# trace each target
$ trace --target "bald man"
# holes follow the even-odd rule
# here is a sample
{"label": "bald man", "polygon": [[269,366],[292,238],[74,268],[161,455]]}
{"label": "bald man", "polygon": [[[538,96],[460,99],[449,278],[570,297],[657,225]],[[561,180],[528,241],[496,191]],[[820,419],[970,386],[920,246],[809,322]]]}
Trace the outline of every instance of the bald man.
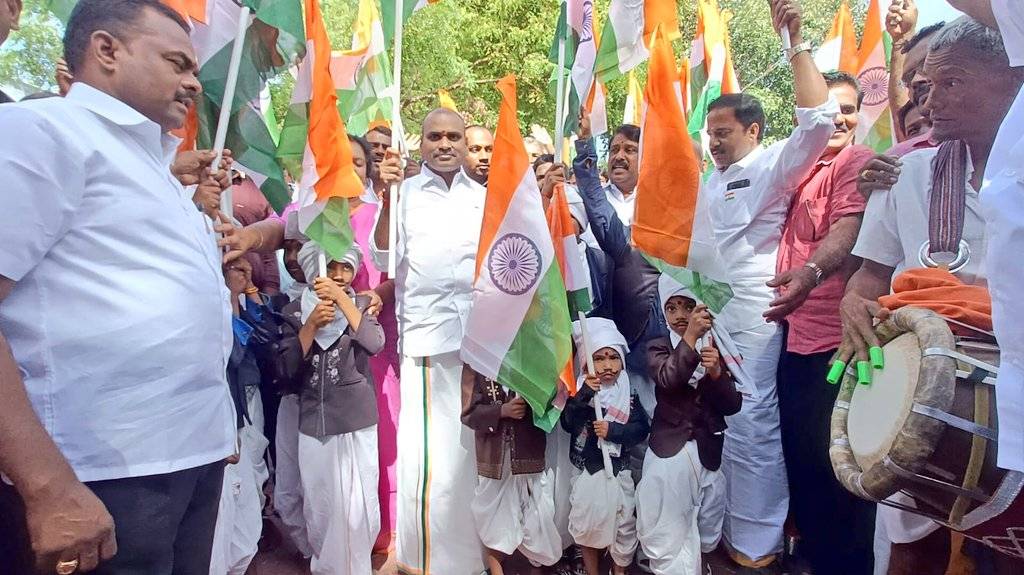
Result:
{"label": "bald man", "polygon": [[472,286],[486,190],[463,169],[467,153],[466,125],[460,115],[444,108],[430,112],[423,122],[421,152],[424,164],[420,173],[402,182],[397,203],[397,235],[390,253],[388,223],[391,201],[382,203],[370,251],[378,268],[388,270],[389,257],[396,257],[396,304],[401,342],[401,411],[399,415],[397,521],[396,559],[402,572],[430,575],[477,575],[483,570],[482,551],[469,505],[476,487],[476,474],[473,432],[461,424],[461,381],[463,364],[458,355],[472,296]]}

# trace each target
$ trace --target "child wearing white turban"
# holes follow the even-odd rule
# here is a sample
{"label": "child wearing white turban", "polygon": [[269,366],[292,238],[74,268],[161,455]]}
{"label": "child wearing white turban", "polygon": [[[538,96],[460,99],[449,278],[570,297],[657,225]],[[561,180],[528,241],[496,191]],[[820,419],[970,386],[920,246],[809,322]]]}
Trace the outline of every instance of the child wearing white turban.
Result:
{"label": "child wearing white turban", "polygon": [[[624,575],[631,564],[637,545],[635,509],[635,487],[628,466],[628,449],[644,440],[649,432],[648,418],[631,385],[623,363],[628,349],[625,339],[610,320],[590,317],[585,323],[590,349],[584,344],[583,327],[579,322],[574,322],[574,338],[577,350],[577,362],[581,369],[577,394],[567,401],[561,424],[572,436],[570,460],[578,473],[571,482],[569,530],[574,540],[582,548],[584,563],[588,575],[598,575],[598,566],[603,549],[608,549],[614,564],[614,575]],[[602,442],[610,454],[612,476],[608,477],[603,463]],[[592,353],[595,374],[586,373],[586,354]],[[597,421],[594,405],[595,400],[601,407],[603,418]]]}

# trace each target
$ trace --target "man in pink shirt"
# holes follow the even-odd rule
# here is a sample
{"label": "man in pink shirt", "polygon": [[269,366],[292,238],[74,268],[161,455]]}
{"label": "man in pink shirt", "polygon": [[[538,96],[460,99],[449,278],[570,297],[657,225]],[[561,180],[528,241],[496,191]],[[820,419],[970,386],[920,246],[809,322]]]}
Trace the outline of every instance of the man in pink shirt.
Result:
{"label": "man in pink shirt", "polygon": [[874,152],[853,142],[862,95],[856,79],[844,72],[825,73],[826,83],[840,106],[835,131],[826,150],[792,200],[778,253],[777,275],[768,285],[779,289],[779,296],[765,314],[766,320],[786,323],[786,344],[778,366],[778,391],[782,439],[791,496],[790,512],[800,533],[799,554],[810,563],[813,572],[834,575],[871,573],[874,506],[851,495],[834,479],[828,453],[831,412],[839,387],[826,383],[830,359],[842,341],[839,306],[847,280],[858,264],[849,254],[856,240],[866,203],[856,186],[858,173]]}

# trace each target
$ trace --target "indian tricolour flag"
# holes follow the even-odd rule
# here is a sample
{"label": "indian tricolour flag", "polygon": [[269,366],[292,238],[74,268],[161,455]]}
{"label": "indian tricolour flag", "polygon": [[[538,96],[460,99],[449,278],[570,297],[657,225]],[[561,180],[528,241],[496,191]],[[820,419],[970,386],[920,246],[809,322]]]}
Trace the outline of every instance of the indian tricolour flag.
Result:
{"label": "indian tricolour flag", "polygon": [[[395,30],[395,15],[398,11],[397,3],[393,0],[381,0],[381,11],[383,23],[385,39],[386,43],[391,43]],[[427,6],[435,4],[441,0],[404,0],[402,4],[403,22],[407,22],[413,13]]]}
{"label": "indian tricolour flag", "polygon": [[473,300],[461,349],[461,358],[477,372],[513,390],[525,399],[533,411],[535,425],[549,432],[558,420],[558,408],[553,405],[560,377],[572,355],[571,328],[565,285],[555,257],[555,252],[536,179],[533,173],[518,124],[515,77],[510,75],[497,82],[502,97],[477,258]]}
{"label": "indian tricolour flag", "polygon": [[[267,80],[295,64],[305,52],[302,13],[300,0],[245,0],[253,12],[246,35],[225,146],[231,150],[237,165],[252,178],[276,211],[280,212],[292,200],[282,170],[276,159],[276,143],[261,103]],[[224,92],[231,52],[235,38],[241,6],[232,0],[206,0],[204,21],[195,20],[194,13],[200,8],[196,2],[186,1],[193,15],[191,36],[200,65],[199,78],[205,91],[197,105],[197,148],[208,148],[212,146]]]}
{"label": "indian tricolour flag", "polygon": [[385,46],[385,38],[375,0],[360,0],[357,17],[353,23],[353,38],[350,50],[332,53],[331,72],[339,98],[339,104],[344,122],[352,133],[361,135],[375,125],[391,123],[395,88]]}
{"label": "indian tricolour flag", "polygon": [[678,38],[680,34],[675,0],[612,0],[609,7],[609,14],[602,31],[602,42],[599,47],[596,59],[595,72],[605,82],[624,75],[649,57],[649,47],[654,30],[660,26],[663,32],[672,39]]}
{"label": "indian tricolour flag", "polygon": [[[556,262],[565,286],[570,318],[576,318],[581,313],[586,313],[592,310],[587,264],[585,257],[579,248],[574,221],[571,215],[564,185],[558,183],[555,188],[547,210],[547,218],[552,240]],[[576,381],[572,361],[568,360],[559,378],[561,385],[556,395],[555,406],[559,409],[563,409],[565,400],[576,393]]]}
{"label": "indian tricolour flag", "polygon": [[293,149],[300,145],[303,149],[298,218],[299,228],[308,237],[319,244],[331,259],[341,260],[352,244],[353,237],[349,221],[348,198],[357,197],[363,192],[363,187],[353,168],[350,144],[337,105],[337,98],[330,72],[331,48],[320,10],[318,0],[305,0],[306,57],[300,65],[290,107],[281,136],[281,148]]}
{"label": "indian tricolour flag", "polygon": [[689,130],[692,137],[697,140],[706,123],[708,105],[723,94],[735,93],[740,91],[739,83],[732,62],[728,37],[726,14],[719,10],[717,0],[698,0],[698,15],[696,35],[691,45],[691,60],[690,89],[691,114],[689,118]]}
{"label": "indian tricolour flag", "polygon": [[893,142],[892,119],[888,103],[888,87],[889,73],[887,66],[891,49],[891,40],[885,31],[884,20],[885,14],[881,8],[879,0],[871,0],[868,11],[863,36],[858,55],[859,63],[857,76],[864,94],[856,136],[857,142],[869,146],[880,154],[891,147]]}
{"label": "indian tricolour flag", "polygon": [[[560,58],[558,51],[564,49],[564,66],[568,73],[568,81],[566,85],[564,135],[567,136],[577,131],[581,109],[591,95],[591,91],[594,84],[594,64],[597,51],[597,39],[594,33],[594,8],[592,0],[567,0],[562,3],[553,43],[549,55],[549,60],[557,65],[553,74],[566,73],[557,69]],[[558,76],[553,76],[556,83]]]}
{"label": "indian tricolour flag", "polygon": [[825,39],[814,55],[814,61],[820,71],[825,72],[839,70],[852,74],[858,73],[857,41],[852,14],[847,1],[843,0],[833,20],[832,26]]}

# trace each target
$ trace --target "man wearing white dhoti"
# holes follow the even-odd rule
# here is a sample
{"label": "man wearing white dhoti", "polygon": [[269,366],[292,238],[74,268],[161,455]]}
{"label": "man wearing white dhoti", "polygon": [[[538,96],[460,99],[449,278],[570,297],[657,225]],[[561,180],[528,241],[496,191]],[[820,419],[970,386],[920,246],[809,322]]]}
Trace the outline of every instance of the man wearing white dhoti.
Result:
{"label": "man wearing white dhoti", "polygon": [[711,103],[708,114],[709,148],[716,166],[703,188],[715,240],[734,295],[716,319],[725,325],[738,348],[746,372],[754,377],[755,393],[745,397],[741,412],[729,417],[721,469],[726,478],[727,508],[723,537],[734,560],[749,568],[767,567],[782,548],[783,524],[787,516],[789,499],[781,438],[775,374],[783,342],[781,326],[767,323],[763,316],[776,296],[775,289],[765,285],[775,276],[777,253],[786,217],[794,193],[815,164],[835,130],[834,119],[840,110],[811,58],[810,45],[802,40],[800,9],[796,0],[772,0],[773,20],[777,28],[788,27],[793,48],[785,54],[793,70],[797,123],[790,137],[765,148],[761,143],[766,119],[760,101],[747,94],[728,94]]}
{"label": "man wearing white dhoti", "polygon": [[472,286],[486,191],[461,169],[467,151],[464,120],[451,110],[438,109],[428,114],[423,123],[421,153],[425,163],[420,174],[402,183],[397,203],[397,234],[393,242],[394,253],[388,252],[390,200],[379,211],[371,251],[378,269],[388,269],[389,257],[396,258],[396,298],[401,354],[401,410],[399,418],[396,552],[400,571],[411,574],[476,575],[483,569],[482,550],[468,502],[476,486],[473,432],[460,423],[462,368],[459,351],[472,298]]}

